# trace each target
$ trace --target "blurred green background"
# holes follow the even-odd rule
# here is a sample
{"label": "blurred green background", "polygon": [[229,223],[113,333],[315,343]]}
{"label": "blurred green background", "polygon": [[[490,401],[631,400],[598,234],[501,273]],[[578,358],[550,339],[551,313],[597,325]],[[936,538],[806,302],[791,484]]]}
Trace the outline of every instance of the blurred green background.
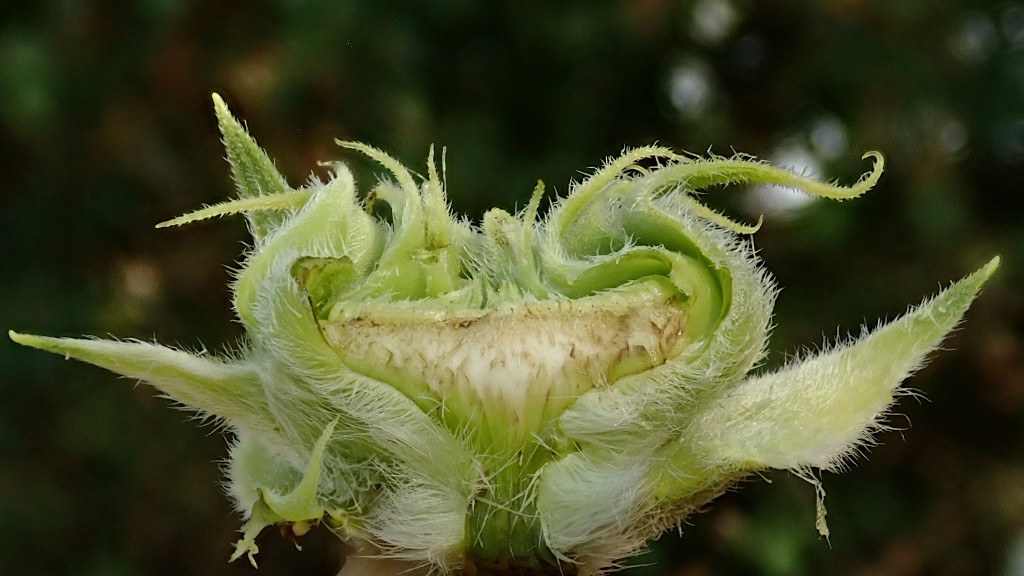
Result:
{"label": "blurred green background", "polygon": [[[756,245],[782,286],[770,366],[799,350],[891,317],[1001,252],[1005,265],[943,352],[910,383],[928,399],[904,398],[877,446],[846,475],[825,474],[832,544],[815,534],[813,488],[783,472],[755,478],[652,546],[628,575],[1024,575],[1024,246],[1024,2],[898,0],[670,0],[471,2],[148,0],[134,2],[42,0],[0,6],[0,327],[57,335],[108,334],[218,350],[240,338],[225,286],[247,238],[240,217],[157,232],[153,224],[234,193],[212,115],[210,92],[221,92],[294,184],[303,182],[320,160],[350,160],[364,188],[375,179],[373,168],[333,145],[334,137],[372,142],[414,167],[422,166],[430,143],[447,146],[449,187],[455,209],[476,218],[489,206],[522,207],[538,178],[564,194],[570,181],[628,146],[657,142],[690,152],[747,153],[849,183],[869,167],[860,154],[879,148],[889,161],[881,184],[865,198],[842,204],[800,201],[771,189],[735,189],[708,195],[708,203],[746,221],[767,214]],[[0,575],[336,574],[344,551],[324,529],[305,537],[303,553],[269,531],[261,537],[260,572],[243,563],[225,564],[240,521],[217,485],[225,435],[129,381],[8,342],[0,344]]]}

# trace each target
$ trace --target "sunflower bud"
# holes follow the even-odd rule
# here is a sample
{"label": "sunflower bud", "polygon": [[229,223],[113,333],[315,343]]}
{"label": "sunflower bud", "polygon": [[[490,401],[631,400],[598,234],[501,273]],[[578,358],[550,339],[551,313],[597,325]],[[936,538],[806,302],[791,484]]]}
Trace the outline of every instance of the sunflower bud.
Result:
{"label": "sunflower bud", "polygon": [[[772,183],[835,199],[855,198],[873,186],[882,172],[882,156],[869,152],[874,168],[851,188],[825,184],[744,157],[696,159],[659,147],[636,148],[607,163],[539,217],[542,183],[520,214],[491,209],[478,226],[451,215],[432,151],[422,180],[380,150],[347,141],[339,144],[367,155],[391,173],[366,196],[358,196],[352,175],[343,164],[333,164],[330,180],[292,189],[218,96],[214,104],[240,197],[164,223],[170,225],[243,212],[255,241],[234,283],[234,306],[248,336],[244,352],[220,360],[148,343],[56,338],[10,333],[16,342],[76,358],[142,381],[234,430],[227,485],[247,523],[232,559],[256,554],[255,537],[265,527],[280,523],[297,535],[320,523],[393,557],[429,565],[443,574],[594,574],[616,563],[745,476],[767,468],[790,469],[806,477],[812,468],[835,469],[870,438],[904,380],[955,325],[998,264],[998,258],[894,322],[771,373],[750,374],[765,355],[776,290],[747,237],[757,229],[730,221],[697,201],[696,191],[741,182]],[[823,508],[817,526],[825,534]]]}

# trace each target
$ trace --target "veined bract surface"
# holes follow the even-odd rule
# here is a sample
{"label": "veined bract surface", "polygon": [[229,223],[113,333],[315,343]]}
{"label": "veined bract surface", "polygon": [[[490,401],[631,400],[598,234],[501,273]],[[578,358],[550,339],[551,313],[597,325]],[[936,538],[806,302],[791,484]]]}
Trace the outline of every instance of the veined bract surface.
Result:
{"label": "veined bract surface", "polygon": [[[165,223],[169,226],[232,213],[245,213],[254,242],[234,282],[234,305],[248,336],[243,352],[216,359],[144,342],[40,337],[10,332],[14,341],[82,360],[147,383],[187,406],[225,422],[237,437],[230,451],[228,487],[247,523],[233,558],[256,554],[255,537],[267,525],[286,524],[299,535],[318,522],[389,555],[447,574],[595,574],[614,566],[741,478],[762,469],[834,469],[866,442],[899,391],[899,385],[956,324],[998,264],[997,258],[896,321],[771,373],[751,374],[765,353],[776,289],[748,240],[755,229],[736,224],[698,203],[697,190],[746,181],[779,184],[833,199],[853,198],[872,187],[882,172],[882,156],[870,152],[874,169],[851,188],[828,185],[746,158],[694,159],[657,146],[634,149],[609,162],[538,217],[542,185],[521,214],[490,210],[478,226],[452,216],[432,153],[422,182],[387,154],[362,144],[338,142],[381,163],[391,174],[361,199],[349,170],[335,163],[331,179],[292,189],[217,96],[214,103],[240,198]],[[391,216],[380,217],[372,202],[387,202]],[[827,532],[819,506],[818,530]]]}

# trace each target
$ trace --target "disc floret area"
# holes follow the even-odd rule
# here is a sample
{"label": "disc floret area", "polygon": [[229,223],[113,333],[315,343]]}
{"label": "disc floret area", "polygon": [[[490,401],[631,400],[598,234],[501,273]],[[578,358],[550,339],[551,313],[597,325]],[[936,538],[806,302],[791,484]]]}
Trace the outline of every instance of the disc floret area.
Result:
{"label": "disc floret area", "polygon": [[223,360],[143,342],[56,338],[10,333],[16,341],[95,364],[146,382],[178,401],[224,422],[235,434],[228,469],[229,491],[247,522],[233,558],[256,555],[255,536],[268,525],[283,524],[298,536],[318,523],[438,574],[595,574],[614,566],[737,480],[760,469],[833,469],[870,438],[903,382],[954,326],[998,265],[998,258],[894,322],[772,373],[754,373],[765,352],[776,289],[753,251],[749,236],[757,230],[707,209],[695,195],[708,187],[750,182],[777,184],[838,200],[857,197],[876,184],[884,161],[874,152],[872,170],[851,187],[824,184],[746,157],[695,159],[658,146],[631,149],[603,166],[540,214],[543,183],[519,214],[493,209],[477,224],[452,215],[432,150],[421,178],[378,149],[357,143],[338,142],[380,163],[387,175],[362,195],[344,164],[332,163],[329,179],[291,187],[218,96],[215,107],[239,197],[169,221],[163,227],[241,212],[247,219],[254,242],[234,281],[234,306],[248,336],[244,353]]}

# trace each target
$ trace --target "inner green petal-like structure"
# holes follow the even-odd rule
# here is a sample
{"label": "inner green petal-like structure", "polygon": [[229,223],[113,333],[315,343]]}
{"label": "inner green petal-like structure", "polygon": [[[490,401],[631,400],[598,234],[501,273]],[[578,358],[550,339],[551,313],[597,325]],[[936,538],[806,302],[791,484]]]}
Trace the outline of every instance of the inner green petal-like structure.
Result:
{"label": "inner green petal-like structure", "polygon": [[[265,525],[284,524],[297,534],[322,521],[346,536],[365,539],[385,554],[425,564],[445,574],[597,574],[681,520],[737,479],[765,467],[831,466],[865,439],[902,380],[956,323],[996,265],[996,261],[872,339],[833,351],[778,374],[747,378],[765,351],[775,290],[745,235],[754,231],[700,205],[693,194],[706,187],[745,182],[776,183],[834,199],[853,198],[875,185],[883,160],[873,152],[874,170],[851,188],[828,185],[746,158],[692,159],[659,147],[638,147],[609,162],[538,217],[543,184],[519,215],[492,209],[477,226],[451,215],[432,151],[423,180],[379,150],[358,143],[338,142],[379,162],[390,174],[366,195],[359,195],[349,170],[336,163],[330,180],[292,189],[217,96],[216,110],[240,197],[167,222],[169,226],[232,213],[245,213],[255,242],[234,283],[234,305],[247,333],[247,349],[234,360],[218,360],[143,343],[11,335],[24,344],[72,356],[142,380],[204,413],[224,419],[238,435],[229,466],[230,490],[248,521],[234,557],[256,554],[255,537]],[[845,405],[856,411],[842,426],[822,425],[814,415],[843,412]],[[874,356],[883,360],[865,388],[849,366],[869,366]]]}

